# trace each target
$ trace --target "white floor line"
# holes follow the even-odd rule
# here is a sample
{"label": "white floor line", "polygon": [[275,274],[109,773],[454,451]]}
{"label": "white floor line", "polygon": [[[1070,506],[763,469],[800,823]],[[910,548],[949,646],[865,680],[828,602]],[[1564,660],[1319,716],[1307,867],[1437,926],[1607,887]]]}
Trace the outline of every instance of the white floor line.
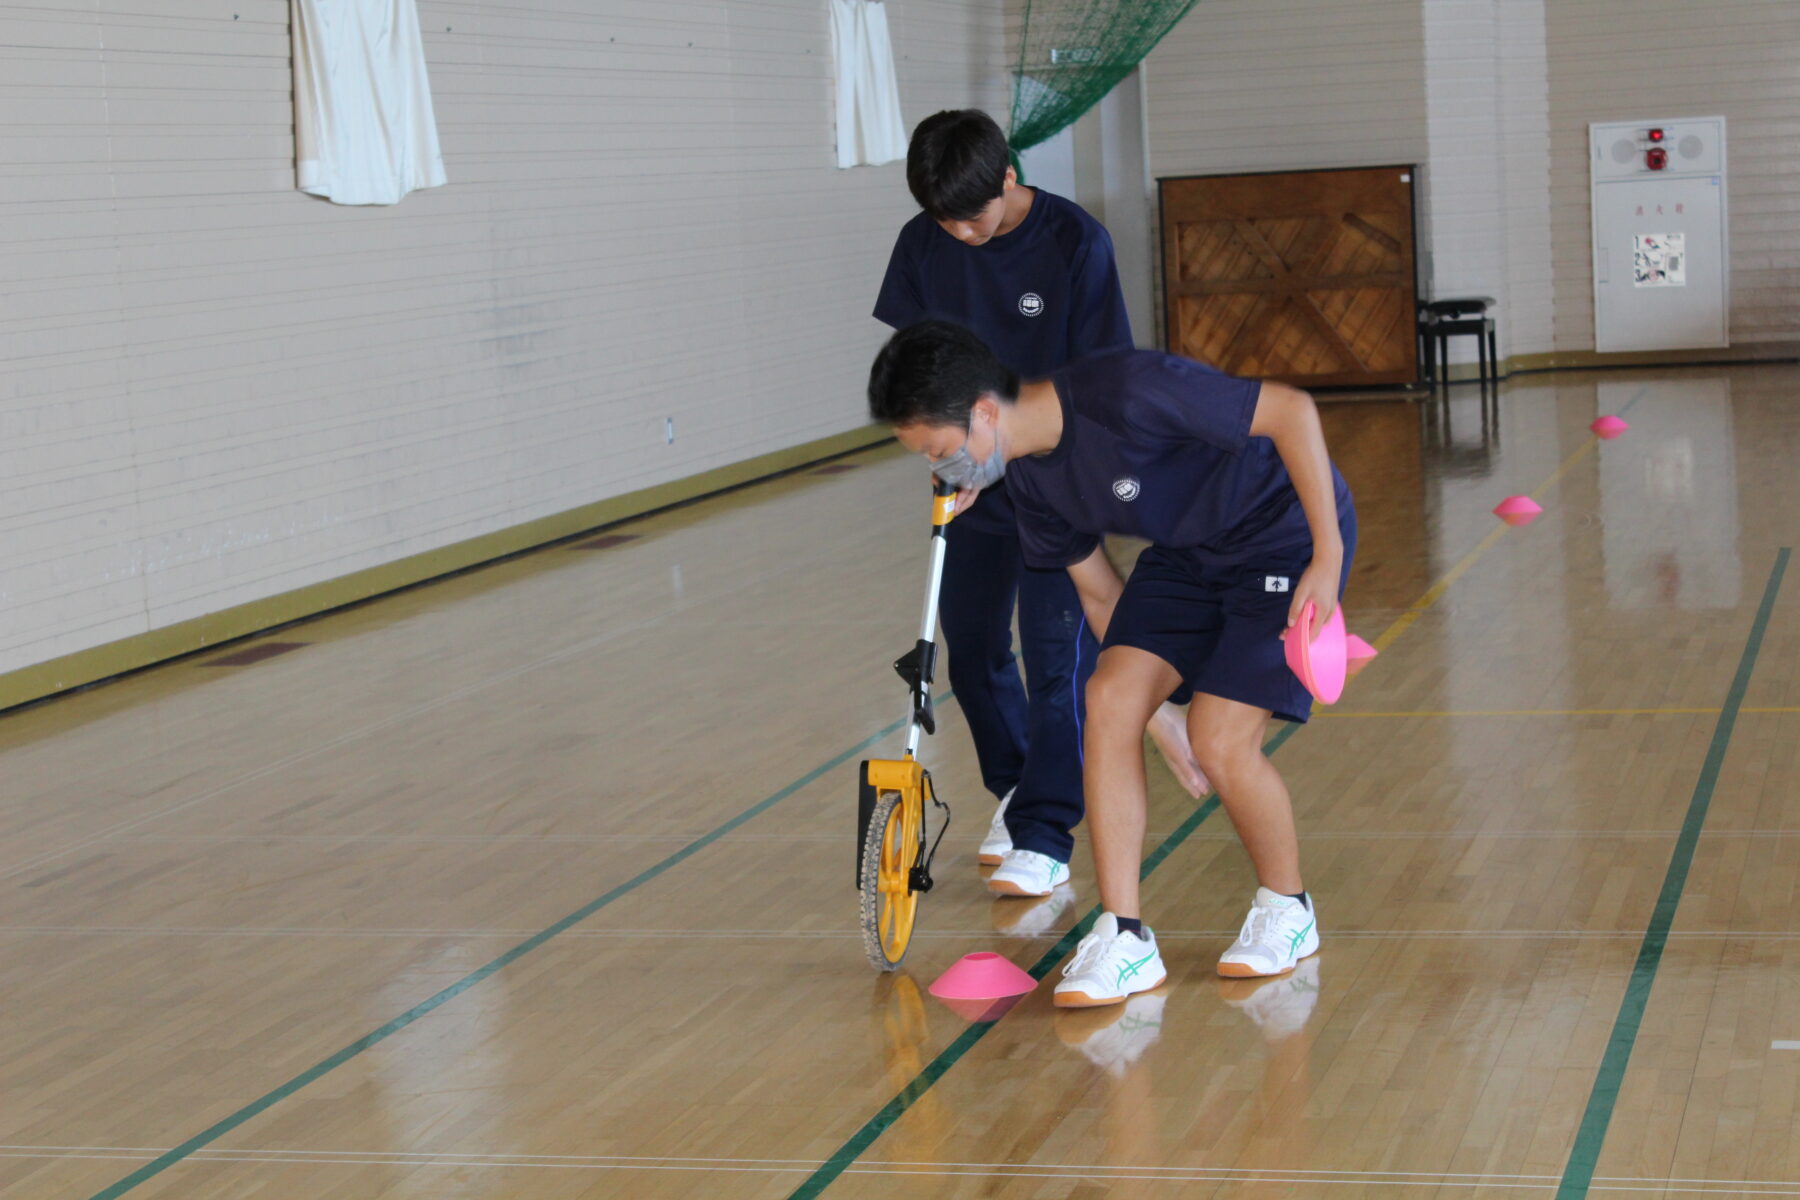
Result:
{"label": "white floor line", "polygon": [[[346,833],[340,834],[229,833],[153,834],[126,834],[107,836],[106,840],[152,843],[311,843],[332,845],[357,842],[411,844],[502,844],[646,842],[686,842],[705,836],[705,832],[631,833],[596,832],[497,835],[413,833],[387,834]],[[1302,841],[1470,840],[1480,838],[1499,840],[1615,839],[1671,839],[1679,836],[1679,830],[1624,830],[1580,829],[1576,830],[1486,830],[1405,832],[1385,831],[1312,831],[1300,833]],[[846,828],[843,832],[823,833],[790,832],[772,833],[735,831],[722,837],[722,841],[841,843],[854,841],[854,830]],[[1800,829],[1703,830],[1703,838],[1800,838]],[[1235,832],[1192,834],[1190,841],[1236,842]],[[1146,832],[1146,842],[1166,840],[1170,833]]]}
{"label": "white floor line", "polygon": [[[0,935],[30,936],[384,938],[519,938],[532,936],[541,930],[493,928],[467,929],[418,928],[196,927],[0,925]],[[1641,940],[1642,930],[1593,931],[1577,930],[1327,930],[1326,940],[1374,941],[1379,940]],[[858,940],[862,936],[856,929],[812,930],[741,929],[698,930],[680,929],[573,929],[561,935],[563,939],[752,940]],[[1061,928],[1031,935],[988,929],[919,929],[913,937],[925,940],[994,939],[1041,942],[1058,940],[1064,932]],[[1780,941],[1800,939],[1800,931],[1737,931],[1676,931],[1668,934],[1670,940],[1735,940]],[[1206,930],[1178,930],[1155,927],[1159,941],[1232,939],[1240,932],[1235,927]]]}
{"label": "white floor line", "polygon": [[[1405,1186],[1555,1189],[1557,1175],[1336,1169],[1167,1167],[1063,1163],[1039,1164],[863,1160],[845,1173],[869,1175],[918,1175],[1229,1183],[1233,1182]],[[188,1157],[196,1161],[336,1165],[481,1167],[780,1173],[809,1173],[824,1164],[816,1159],[715,1158],[637,1155],[606,1156],[357,1151],[341,1150],[201,1149]],[[1800,1195],[1800,1181],[1595,1177],[1592,1190],[1617,1191],[1671,1190],[1710,1195]],[[116,1160],[163,1152],[153,1147],[0,1145],[0,1157]]]}

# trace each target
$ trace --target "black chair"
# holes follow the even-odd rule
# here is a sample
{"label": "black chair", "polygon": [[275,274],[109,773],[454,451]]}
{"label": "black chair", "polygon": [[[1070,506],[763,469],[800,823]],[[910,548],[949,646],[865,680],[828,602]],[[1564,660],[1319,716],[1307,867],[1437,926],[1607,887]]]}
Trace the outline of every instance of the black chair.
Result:
{"label": "black chair", "polygon": [[1430,380],[1448,385],[1448,366],[1447,343],[1452,336],[1475,336],[1478,344],[1479,377],[1483,384],[1498,381],[1497,343],[1494,320],[1485,314],[1495,302],[1491,297],[1462,297],[1427,302],[1419,305],[1418,328],[1421,361]]}

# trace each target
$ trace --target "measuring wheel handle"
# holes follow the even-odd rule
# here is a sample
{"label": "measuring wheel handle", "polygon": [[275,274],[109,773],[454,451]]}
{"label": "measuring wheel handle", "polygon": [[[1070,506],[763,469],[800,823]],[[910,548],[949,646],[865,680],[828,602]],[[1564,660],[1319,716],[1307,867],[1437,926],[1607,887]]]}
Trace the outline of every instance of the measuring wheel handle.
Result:
{"label": "measuring wheel handle", "polygon": [[[898,760],[864,760],[859,771],[857,843],[857,878],[860,924],[869,961],[882,971],[898,968],[911,942],[919,897],[932,889],[931,862],[949,824],[949,808],[936,797],[930,777],[916,757],[921,738],[937,730],[931,690],[936,662],[935,634],[946,549],[946,527],[955,514],[955,489],[939,481],[933,488],[930,568],[919,634],[913,648],[893,665],[911,693],[911,712],[904,757]],[[926,800],[943,813],[936,840],[928,844]]]}

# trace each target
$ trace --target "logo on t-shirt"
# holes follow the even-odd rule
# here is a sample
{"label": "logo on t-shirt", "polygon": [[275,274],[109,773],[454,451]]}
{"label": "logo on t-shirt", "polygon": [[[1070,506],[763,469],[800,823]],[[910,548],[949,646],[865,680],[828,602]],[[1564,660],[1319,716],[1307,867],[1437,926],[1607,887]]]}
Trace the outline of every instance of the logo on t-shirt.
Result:
{"label": "logo on t-shirt", "polygon": [[1044,311],[1045,304],[1041,296],[1034,292],[1026,292],[1020,298],[1018,304],[1020,314],[1030,317],[1036,317]]}
{"label": "logo on t-shirt", "polygon": [[1285,576],[1265,576],[1265,591],[1273,593],[1286,593],[1290,591],[1290,578]]}
{"label": "logo on t-shirt", "polygon": [[1122,501],[1129,502],[1134,500],[1140,494],[1141,488],[1139,480],[1129,475],[1116,479],[1112,487],[1114,494]]}

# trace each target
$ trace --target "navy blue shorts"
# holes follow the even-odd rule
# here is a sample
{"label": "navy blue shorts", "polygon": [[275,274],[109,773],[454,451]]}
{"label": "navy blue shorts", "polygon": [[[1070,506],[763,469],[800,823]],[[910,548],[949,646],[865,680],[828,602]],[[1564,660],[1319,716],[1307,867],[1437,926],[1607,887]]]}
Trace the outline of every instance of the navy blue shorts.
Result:
{"label": "navy blue shorts", "polygon": [[[1286,663],[1282,640],[1294,587],[1310,561],[1310,550],[1290,557],[1280,555],[1229,565],[1208,564],[1181,550],[1152,546],[1142,552],[1114,609],[1102,649],[1127,645],[1156,655],[1176,668],[1187,689],[1266,709],[1283,720],[1306,723],[1313,699]],[[1339,517],[1346,552],[1338,590],[1341,597],[1354,553],[1357,525],[1352,511]]]}

